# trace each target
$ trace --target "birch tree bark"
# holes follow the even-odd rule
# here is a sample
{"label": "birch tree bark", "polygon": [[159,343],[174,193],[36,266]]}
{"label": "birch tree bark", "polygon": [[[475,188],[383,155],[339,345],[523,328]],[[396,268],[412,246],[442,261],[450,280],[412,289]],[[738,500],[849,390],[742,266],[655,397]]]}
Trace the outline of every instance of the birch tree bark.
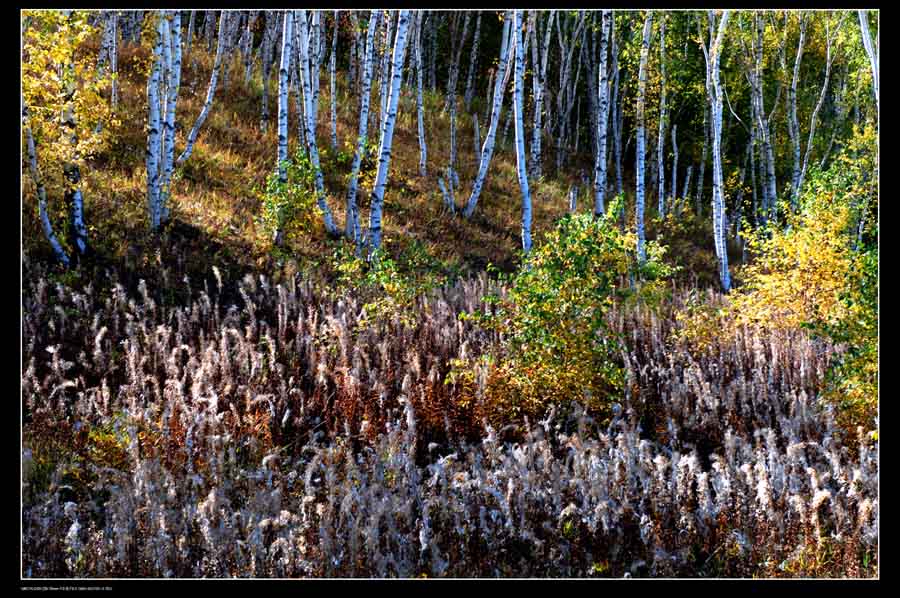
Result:
{"label": "birch tree bark", "polygon": [[[723,189],[722,156],[721,152],[722,112],[723,105],[719,71],[719,64],[723,40],[729,17],[729,11],[725,10],[719,20],[717,35],[709,50],[703,46],[707,61],[707,87],[712,105],[713,145],[712,151],[713,165],[713,218],[715,247],[718,259],[720,280],[724,292],[729,292],[731,284],[728,263],[726,240],[726,222]],[[709,18],[714,19],[712,11]]]}
{"label": "birch tree bark", "polygon": [[375,50],[374,46],[378,28],[380,11],[371,11],[369,18],[368,27],[363,56],[363,69],[361,77],[362,90],[360,97],[360,114],[357,141],[352,165],[346,201],[346,213],[345,234],[355,242],[360,241],[358,210],[356,201],[359,169],[366,146],[370,104],[372,74]]}
{"label": "birch tree bark", "polygon": [[464,101],[465,109],[467,113],[471,111],[471,105],[474,95],[474,74],[477,66],[480,37],[480,30],[482,14],[479,10],[476,17],[476,24],[468,69],[466,86],[464,94]]}
{"label": "birch tree bark", "polygon": [[189,19],[187,35],[186,36],[186,44],[184,53],[187,55],[190,53],[194,31],[195,24],[196,10],[191,10]]}
{"label": "birch tree bark", "polygon": [[397,110],[407,38],[410,10],[401,10],[398,16],[396,37],[393,47],[393,56],[391,74],[391,85],[388,106],[388,111],[381,130],[380,157],[374,187],[371,198],[370,221],[368,233],[370,244],[370,259],[374,252],[380,249],[382,236],[382,214],[384,194],[390,162],[393,132],[397,114]]}
{"label": "birch tree bark", "polygon": [[799,78],[800,66],[804,49],[807,21],[803,13],[799,11],[799,37],[798,46],[793,68],[793,74],[788,94],[788,106],[789,112],[788,129],[792,147],[792,154],[793,160],[791,182],[791,199],[792,207],[796,210],[798,197],[801,163],[800,130],[797,114],[797,89]]}
{"label": "birch tree bark", "polygon": [[329,64],[330,78],[330,96],[331,118],[331,144],[334,151],[338,150],[336,107],[336,84],[335,77],[338,33],[339,11],[334,10],[334,25],[332,39],[331,52]]}
{"label": "birch tree bark", "polygon": [[166,35],[164,51],[167,72],[165,113],[163,119],[163,137],[162,141],[163,151],[163,164],[160,185],[160,193],[161,217],[164,222],[168,217],[168,199],[170,195],[171,178],[174,169],[176,108],[180,85],[181,69],[181,38],[180,15],[178,11],[173,11],[166,17],[169,21],[166,28]]}
{"label": "birch tree bark", "polygon": [[879,91],[879,73],[878,69],[879,53],[876,47],[877,41],[873,43],[869,27],[867,12],[866,10],[857,10],[860,27],[862,40],[870,65],[873,81],[873,88],[876,105],[876,111],[880,116]]}
{"label": "birch tree bark", "polygon": [[419,174],[424,177],[427,176],[427,149],[424,124],[423,95],[423,77],[424,77],[422,56],[423,46],[422,33],[425,19],[425,15],[424,11],[417,11],[417,20],[415,46],[416,74],[417,78],[417,122],[419,149]]}
{"label": "birch tree bark", "polygon": [[283,18],[279,18],[280,13],[273,11],[266,11],[265,18],[265,26],[261,49],[261,53],[262,73],[261,71],[262,83],[261,116],[261,130],[265,133],[267,130],[269,118],[269,83],[272,67],[274,63],[275,53],[279,31],[279,27],[283,22]]}
{"label": "birch tree bark", "polygon": [[[328,236],[338,237],[341,233],[334,222],[332,213],[327,203],[325,194],[323,174],[320,165],[316,136],[317,110],[317,101],[311,84],[318,78],[318,71],[314,78],[311,74],[311,66],[318,65],[318,58],[309,56],[310,41],[305,10],[295,11],[295,22],[299,29],[300,38],[299,45],[299,61],[301,80],[304,96],[306,144],[308,154],[315,173],[315,182],[317,198],[317,204],[323,215],[323,222]],[[318,24],[317,15],[313,15],[313,23]]]}
{"label": "birch tree bark", "polygon": [[645,158],[644,153],[645,147],[645,96],[647,73],[647,64],[652,26],[652,11],[647,11],[643,28],[643,37],[640,55],[640,60],[636,106],[637,115],[636,148],[636,194],[635,217],[637,232],[637,255],[639,263],[643,264],[646,258],[645,249],[644,220],[644,164]]}
{"label": "birch tree bark", "polygon": [[[537,11],[532,11],[533,21],[532,33],[533,41],[533,61],[535,65],[534,71],[532,76],[534,93],[534,119],[532,133],[530,168],[532,178],[540,178],[542,174],[542,161],[541,146],[543,125],[542,125],[544,94],[549,56],[550,37],[553,29],[554,12],[550,11],[544,33],[543,44],[539,48],[537,42],[539,38],[538,33],[539,19]],[[540,54],[540,71],[537,67],[538,59]]]}
{"label": "birch tree bark", "polygon": [[[288,160],[288,128],[289,70],[292,53],[293,33],[293,12],[284,10],[283,17],[281,55],[279,73],[278,104],[278,164],[279,180],[283,183],[287,183],[287,173],[286,164]],[[280,245],[281,231],[276,231],[276,245]]]}
{"label": "birch tree bark", "polygon": [[[830,25],[826,17],[826,63],[823,83],[817,103],[810,118],[809,134],[795,192],[796,196],[793,199],[793,204],[796,209],[798,201],[799,192],[802,186],[808,166],[813,144],[817,123],[818,115],[824,103],[828,88],[830,79],[833,58],[832,51],[832,37]],[[843,19],[837,24],[837,29],[839,30],[843,21]]]}
{"label": "birch tree bark", "polygon": [[677,195],[678,153],[677,138],[677,124],[673,124],[672,131],[672,138],[673,160],[671,181],[672,185],[671,194],[671,202],[674,203]]}
{"label": "birch tree bark", "polygon": [[385,119],[388,104],[389,82],[389,64],[393,26],[393,16],[390,11],[385,11],[384,20],[384,33],[382,47],[382,57],[380,73],[381,82],[380,93],[379,129],[383,128],[383,124]]}
{"label": "birch tree bark", "polygon": [[462,215],[468,219],[472,216],[476,207],[487,173],[493,151],[497,128],[500,117],[501,107],[505,87],[502,73],[506,70],[510,45],[510,24],[511,20],[507,18],[504,22],[500,56],[495,84],[489,128],[482,149],[478,172]]}
{"label": "birch tree bark", "polygon": [[607,152],[607,128],[608,100],[609,92],[607,66],[607,49],[610,27],[611,11],[605,9],[602,14],[600,46],[600,59],[598,89],[599,109],[597,116],[597,140],[598,145],[595,162],[594,201],[594,217],[599,217],[605,214],[606,172],[607,164],[606,156]]}
{"label": "birch tree bark", "polygon": [[518,178],[522,196],[522,218],[521,225],[522,247],[525,254],[529,253],[532,247],[531,228],[532,215],[531,200],[526,164],[524,123],[523,110],[523,85],[525,61],[525,54],[522,41],[522,12],[516,9],[513,13],[514,22],[513,27],[515,50],[514,98],[515,140]]}
{"label": "birch tree bark", "polygon": [[198,117],[188,135],[185,148],[176,161],[176,165],[181,165],[190,157],[201,126],[205,121],[212,105],[223,60],[227,39],[229,14],[223,11],[220,20],[216,53],[205,100]]}
{"label": "birch tree bark", "polygon": [[665,38],[665,26],[666,22],[665,13],[661,13],[659,24],[660,50],[660,64],[661,86],[659,112],[659,121],[657,147],[658,198],[658,213],[661,218],[665,216],[665,140],[668,115],[667,110],[666,83]]}
{"label": "birch tree bark", "polygon": [[67,268],[70,264],[70,259],[57,238],[48,214],[46,189],[38,166],[37,153],[30,127],[28,123],[28,110],[23,98],[23,130],[26,140],[26,145],[29,164],[29,171],[37,191],[39,216],[44,234],[51,246],[57,260]]}
{"label": "birch tree bark", "polygon": [[153,58],[152,66],[147,85],[148,111],[148,129],[146,163],[148,208],[151,230],[155,230],[159,228],[161,217],[161,206],[159,202],[159,196],[161,155],[160,141],[161,131],[160,102],[160,86],[165,20],[161,16],[157,19],[156,38],[152,54]]}

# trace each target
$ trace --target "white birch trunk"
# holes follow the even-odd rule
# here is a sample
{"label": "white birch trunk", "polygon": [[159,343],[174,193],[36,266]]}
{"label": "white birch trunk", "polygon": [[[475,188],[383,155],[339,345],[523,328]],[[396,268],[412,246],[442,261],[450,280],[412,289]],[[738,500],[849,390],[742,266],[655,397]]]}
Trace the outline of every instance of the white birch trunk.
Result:
{"label": "white birch trunk", "polygon": [[225,46],[227,42],[226,38],[228,31],[228,23],[229,17],[227,13],[223,11],[220,20],[216,54],[204,104],[196,121],[191,129],[187,139],[185,148],[176,161],[176,165],[181,165],[190,157],[199,132],[200,128],[205,121],[211,108],[217,85],[219,75],[222,65]]}
{"label": "white birch trunk", "polygon": [[471,104],[474,94],[474,75],[476,68],[478,57],[478,53],[480,37],[480,28],[482,15],[479,10],[476,19],[476,25],[470,57],[466,86],[464,94],[464,101],[465,109],[467,113],[471,111]]}
{"label": "white birch trunk", "polygon": [[532,30],[535,44],[535,51],[539,51],[541,57],[540,70],[538,72],[536,55],[532,54],[535,65],[533,76],[534,98],[534,119],[532,133],[531,156],[531,172],[533,178],[540,178],[542,174],[542,155],[541,146],[543,126],[542,124],[544,104],[544,96],[549,59],[550,43],[555,13],[551,11],[544,32],[543,44],[538,49],[537,44],[538,15],[534,13],[534,25]]}
{"label": "white birch trunk", "polygon": [[272,11],[266,11],[265,18],[266,22],[261,49],[261,56],[262,70],[261,74],[262,80],[261,119],[261,130],[265,133],[267,130],[269,118],[269,83],[271,71],[274,62],[275,52],[277,43],[279,24],[284,20],[279,18],[279,13]]}
{"label": "white birch trunk", "polygon": [[636,171],[636,194],[635,217],[637,232],[637,255],[639,263],[643,263],[646,259],[645,250],[644,218],[644,198],[645,126],[644,118],[645,104],[645,96],[647,73],[647,63],[652,25],[652,11],[647,11],[643,28],[643,37],[640,55],[640,60],[637,99],[636,108],[637,112]]}
{"label": "white birch trunk", "polygon": [[832,40],[832,36],[830,30],[830,26],[826,20],[826,68],[822,88],[816,105],[810,118],[809,134],[801,168],[798,179],[796,192],[798,196],[803,183],[808,166],[814,139],[817,123],[818,114],[823,106],[829,84],[833,57],[831,50]]}
{"label": "white birch trunk", "polygon": [[384,34],[382,48],[382,57],[380,75],[381,79],[380,94],[379,129],[383,128],[385,117],[387,111],[389,87],[389,63],[393,26],[393,16],[390,11],[385,11],[384,20]]}
{"label": "white birch trunk", "polygon": [[374,187],[371,198],[370,222],[368,231],[370,246],[370,258],[374,251],[380,249],[382,234],[382,213],[385,187],[387,182],[391,153],[391,147],[394,127],[396,120],[398,103],[407,38],[410,10],[401,10],[398,17],[396,37],[393,49],[393,56],[391,74],[391,85],[387,113],[381,130],[380,157]]}
{"label": "white birch trunk", "polygon": [[665,13],[661,13],[659,29],[660,37],[660,64],[661,84],[659,125],[658,129],[657,152],[658,194],[658,213],[661,218],[665,216],[665,143],[667,120],[666,72],[665,49]]}
{"label": "white birch trunk", "polygon": [[167,51],[168,77],[166,92],[166,107],[163,128],[163,153],[164,165],[162,169],[160,188],[162,212],[162,221],[168,220],[168,199],[170,195],[171,180],[174,168],[175,148],[175,130],[177,102],[180,86],[182,56],[181,51],[181,34],[180,15],[178,11],[172,11],[169,38],[169,47]]}
{"label": "white birch trunk", "polygon": [[338,27],[339,11],[334,10],[334,25],[329,66],[330,76],[330,93],[331,115],[331,126],[332,134],[331,139],[332,149],[337,152],[338,146],[336,116],[336,82],[335,77],[336,65],[337,43],[339,29]]}
{"label": "white birch trunk", "polygon": [[797,89],[799,78],[800,67],[804,50],[807,22],[801,11],[798,15],[800,21],[799,25],[800,31],[797,51],[793,69],[793,74],[788,94],[788,106],[789,112],[788,129],[792,147],[792,158],[793,156],[791,183],[791,199],[792,207],[796,209],[799,190],[801,163],[800,130],[797,114]]}
{"label": "white birch trunk", "polygon": [[726,9],[723,13],[718,25],[718,33],[707,55],[707,77],[712,104],[713,146],[712,150],[713,166],[713,216],[715,247],[718,259],[722,289],[727,293],[730,289],[731,285],[728,262],[726,239],[726,223],[723,188],[722,157],[721,153],[722,113],[723,103],[719,72],[719,63],[724,35],[730,13]]}
{"label": "white birch trunk", "polygon": [[36,187],[38,199],[39,216],[45,236],[52,248],[56,259],[66,267],[70,266],[70,259],[57,238],[48,214],[46,191],[38,165],[36,148],[28,122],[28,115],[27,108],[23,103],[23,130],[25,135],[30,174]]}
{"label": "white birch trunk", "polygon": [[674,202],[677,194],[678,157],[677,134],[677,124],[674,124],[672,128],[672,137],[673,159],[672,174],[671,178],[672,186],[672,191],[671,196],[672,202]]}
{"label": "white birch trunk", "polygon": [[421,11],[417,11],[417,21],[415,47],[416,73],[417,79],[417,124],[419,148],[419,172],[420,176],[427,176],[427,150],[424,123],[423,96],[423,75],[424,77],[422,55],[423,47],[422,32],[424,25],[425,12]]}
{"label": "white birch trunk", "polygon": [[523,85],[525,61],[525,53],[522,41],[522,15],[520,10],[515,10],[513,28],[515,48],[514,97],[515,142],[516,150],[517,173],[522,196],[522,217],[521,226],[522,248],[526,255],[530,252],[532,245],[531,229],[532,215],[531,199],[527,172],[523,107]]}
{"label": "white birch trunk", "polygon": [[[286,164],[288,160],[288,123],[289,69],[292,52],[293,30],[293,12],[285,11],[283,17],[281,58],[279,72],[278,109],[278,164],[279,180],[283,183],[287,183],[287,173]],[[280,240],[280,230],[275,236]]]}
{"label": "white birch trunk", "polygon": [[683,201],[690,196],[690,191],[691,177],[693,169],[693,165],[689,163],[686,173],[683,191],[681,198]]}
{"label": "white birch trunk", "polygon": [[604,10],[602,14],[598,92],[597,137],[597,150],[594,168],[595,172],[594,189],[594,214],[596,218],[605,214],[606,171],[607,162],[606,158],[607,152],[607,122],[609,93],[607,63],[607,47],[610,27],[611,11]]}
{"label": "white birch trunk", "polygon": [[497,128],[499,122],[504,89],[504,82],[501,74],[506,70],[510,43],[510,20],[505,18],[501,46],[501,50],[494,90],[490,123],[484,144],[482,148],[479,169],[463,213],[465,218],[471,218],[477,204],[487,173],[493,151]]}
{"label": "white birch trunk", "polygon": [[147,174],[147,184],[148,210],[151,230],[157,230],[160,224],[161,216],[161,206],[159,202],[160,168],[161,163],[160,146],[161,127],[160,106],[160,84],[164,35],[164,17],[159,15],[156,30],[156,39],[153,51],[153,62],[147,85],[148,111],[148,129],[146,162]]}
{"label": "white birch trunk", "polygon": [[362,157],[366,147],[370,105],[372,74],[375,49],[374,45],[379,23],[379,11],[372,11],[369,18],[368,27],[363,58],[363,70],[361,76],[361,82],[362,86],[359,125],[356,148],[352,164],[346,200],[346,213],[345,234],[355,242],[359,242],[359,224],[357,202],[356,203],[358,176]]}
{"label": "white birch trunk", "polygon": [[879,57],[879,53],[876,47],[877,41],[873,43],[869,27],[868,19],[866,10],[858,10],[858,18],[860,26],[862,40],[870,65],[873,81],[873,89],[875,98],[877,114],[880,114],[879,93],[879,72],[878,67]]}
{"label": "white birch trunk", "polygon": [[[314,79],[311,75],[311,62],[317,66],[317,58],[310,59],[308,51],[310,44],[305,10],[300,10],[295,13],[300,35],[299,48],[300,52],[299,61],[301,79],[306,111],[305,118],[306,145],[310,160],[315,173],[315,180],[317,199],[317,204],[323,215],[323,220],[327,234],[333,237],[340,236],[340,231],[334,223],[333,216],[326,200],[323,174],[321,170],[316,138],[317,108],[317,103],[315,95],[311,88],[311,82],[318,78],[318,72]],[[316,15],[313,15],[313,23],[317,23]]]}

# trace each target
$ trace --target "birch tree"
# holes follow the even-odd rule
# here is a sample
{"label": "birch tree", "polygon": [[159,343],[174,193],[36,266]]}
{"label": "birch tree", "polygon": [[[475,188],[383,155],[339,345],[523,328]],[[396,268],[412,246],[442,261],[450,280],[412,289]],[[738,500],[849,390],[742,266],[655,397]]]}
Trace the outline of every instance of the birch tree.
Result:
{"label": "birch tree", "polygon": [[356,198],[357,192],[358,176],[362,157],[366,147],[369,116],[373,63],[375,50],[374,46],[378,28],[380,11],[371,11],[363,54],[363,69],[361,77],[362,90],[360,96],[360,111],[359,126],[356,147],[352,164],[346,200],[346,213],[345,234],[355,242],[359,242],[359,222]]}
{"label": "birch tree", "polygon": [[869,62],[872,75],[874,96],[876,104],[876,112],[880,115],[879,92],[879,72],[878,68],[879,54],[877,47],[877,39],[874,44],[870,32],[867,11],[861,9],[857,11],[860,27],[862,40]]}
{"label": "birch tree", "polygon": [[197,119],[189,132],[186,143],[185,148],[177,159],[176,165],[181,165],[190,157],[201,127],[207,118],[212,105],[225,52],[225,46],[227,45],[228,25],[229,16],[227,12],[223,11],[220,19],[216,53],[205,100]]}
{"label": "birch tree", "polygon": [[280,13],[273,11],[266,11],[265,20],[265,27],[260,51],[261,57],[262,96],[261,103],[261,130],[266,133],[269,119],[269,83],[272,67],[274,62],[280,24],[283,24],[284,18],[280,18]]}
{"label": "birch tree", "polygon": [[382,213],[384,194],[390,161],[393,132],[397,114],[397,110],[407,38],[410,10],[401,10],[398,16],[396,37],[393,47],[393,54],[391,74],[391,85],[388,106],[388,110],[381,129],[380,157],[371,199],[370,220],[369,228],[370,258],[374,251],[380,250],[382,235]]}
{"label": "birch tree", "polygon": [[[532,11],[531,15],[533,23],[531,30],[532,34],[533,62],[534,66],[532,75],[534,103],[534,119],[532,133],[530,168],[532,178],[540,178],[542,174],[541,148],[542,134],[542,122],[545,86],[549,56],[550,37],[553,29],[554,11],[549,13],[542,44],[538,47],[538,31],[539,19],[537,11]],[[538,69],[538,56],[540,56],[540,69]]]}
{"label": "birch tree", "polygon": [[57,260],[64,266],[68,267],[70,263],[70,258],[62,246],[55,232],[49,217],[47,206],[47,192],[38,166],[37,153],[31,130],[28,124],[28,111],[23,99],[23,130],[25,137],[30,174],[37,190],[39,217],[45,237],[50,244]]}
{"label": "birch tree", "polygon": [[462,215],[467,219],[471,217],[476,207],[487,173],[493,151],[497,128],[499,122],[504,89],[504,80],[502,73],[506,70],[507,66],[510,43],[510,19],[505,18],[501,44],[500,56],[494,88],[490,123],[482,149],[478,172]]}
{"label": "birch tree", "polygon": [[607,123],[609,91],[607,65],[607,49],[610,27],[611,11],[605,9],[602,14],[600,45],[600,58],[598,88],[598,102],[599,110],[597,116],[597,149],[595,162],[594,201],[594,214],[596,218],[605,214],[605,202],[607,163],[606,159],[607,149]]}
{"label": "birch tree", "polygon": [[[293,12],[285,11],[283,15],[282,39],[279,75],[278,102],[278,157],[277,162],[280,182],[287,183],[288,139],[288,110],[289,88],[288,82],[290,64],[292,53],[293,29]],[[276,245],[280,245],[281,232],[280,230],[276,232]]]}
{"label": "birch tree", "polygon": [[165,19],[161,16],[157,19],[156,34],[156,39],[152,53],[153,61],[147,84],[148,114],[148,130],[146,159],[147,181],[147,196],[150,225],[152,230],[158,229],[162,218],[162,207],[160,203],[160,177],[161,155],[160,139],[162,126],[160,112],[160,84],[162,65]]}
{"label": "birch tree", "polygon": [[513,13],[513,28],[515,48],[514,99],[515,141],[518,179],[522,195],[522,216],[521,225],[522,247],[526,254],[530,252],[532,246],[531,229],[532,214],[531,207],[531,199],[526,164],[525,141],[523,109],[523,84],[525,65],[525,54],[522,39],[522,12],[516,9]]}
{"label": "birch tree", "polygon": [[637,232],[637,254],[639,263],[643,264],[646,258],[645,250],[644,219],[644,164],[645,158],[644,154],[645,148],[645,99],[647,72],[647,64],[652,26],[652,11],[647,11],[643,28],[643,38],[641,47],[636,106],[637,135],[636,148],[636,194],[635,217]]}
{"label": "birch tree", "polygon": [[415,51],[417,86],[417,126],[420,158],[419,156],[419,174],[424,177],[427,176],[427,148],[425,136],[423,101],[423,83],[422,36],[422,32],[424,25],[425,15],[424,11],[417,11],[417,23],[416,28]]}
{"label": "birch tree", "polygon": [[659,117],[657,148],[658,195],[658,213],[661,218],[665,215],[665,140],[668,115],[667,110],[666,80],[665,37],[666,15],[661,13],[659,23],[661,90],[660,94]]}
{"label": "birch tree", "polygon": [[[311,76],[311,68],[309,52],[310,42],[306,11],[300,10],[295,12],[295,22],[299,29],[300,38],[299,43],[299,65],[304,99],[305,117],[304,121],[306,136],[306,147],[315,175],[315,182],[317,198],[317,204],[323,215],[323,220],[327,234],[333,237],[339,236],[340,232],[333,220],[333,216],[326,200],[323,174],[321,169],[316,137],[317,103],[312,84],[318,77],[318,67],[315,77]],[[318,59],[313,56],[312,64],[318,64]],[[314,14],[313,23],[319,24]]]}
{"label": "birch tree", "polygon": [[467,113],[471,111],[471,105],[474,95],[474,74],[477,66],[480,37],[480,33],[482,14],[479,10],[476,17],[476,23],[467,76],[465,92],[464,93],[464,101],[465,109]]}
{"label": "birch tree", "polygon": [[329,65],[330,77],[330,96],[331,118],[331,144],[334,151],[338,150],[336,105],[336,84],[335,77],[337,48],[339,11],[334,10],[334,24]]}
{"label": "birch tree", "polygon": [[[721,152],[722,114],[723,104],[719,68],[723,39],[729,18],[729,11],[725,10],[719,20],[717,34],[708,51],[703,45],[707,68],[707,89],[712,107],[712,114],[713,202],[713,223],[715,247],[719,266],[720,281],[724,291],[729,292],[731,284],[728,263],[726,240],[726,221],[723,191],[722,156]],[[715,19],[714,14],[710,11],[710,21]]]}

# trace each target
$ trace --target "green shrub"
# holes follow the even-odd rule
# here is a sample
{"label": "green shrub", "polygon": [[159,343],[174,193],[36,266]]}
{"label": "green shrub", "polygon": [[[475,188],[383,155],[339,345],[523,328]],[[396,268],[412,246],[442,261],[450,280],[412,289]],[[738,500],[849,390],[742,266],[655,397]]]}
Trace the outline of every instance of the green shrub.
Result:
{"label": "green shrub", "polygon": [[260,223],[269,236],[273,236],[276,230],[283,230],[286,236],[294,232],[308,232],[316,220],[319,212],[316,202],[315,179],[315,170],[307,155],[302,150],[298,150],[292,159],[285,162],[287,173],[287,182],[280,181],[277,168],[267,176],[264,189],[258,191],[262,204]]}
{"label": "green shrub", "polygon": [[[511,416],[540,412],[547,404],[579,401],[600,412],[618,399],[624,383],[624,372],[619,359],[621,343],[607,323],[606,314],[614,301],[657,301],[673,268],[661,260],[666,248],[652,242],[647,243],[647,260],[642,266],[636,262],[634,234],[621,232],[611,217],[595,219],[589,214],[567,215],[527,257],[513,279],[506,299],[494,299],[497,308],[492,315],[479,317],[502,334],[504,351],[488,389],[489,400],[498,415]],[[615,214],[619,206],[613,201],[608,214]]]}

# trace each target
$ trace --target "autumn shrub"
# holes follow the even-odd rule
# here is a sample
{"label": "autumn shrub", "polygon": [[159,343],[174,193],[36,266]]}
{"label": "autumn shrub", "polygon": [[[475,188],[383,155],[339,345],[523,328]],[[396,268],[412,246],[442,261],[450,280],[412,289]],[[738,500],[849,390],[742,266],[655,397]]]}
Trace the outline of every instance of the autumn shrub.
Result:
{"label": "autumn shrub", "polygon": [[281,181],[277,168],[267,176],[264,188],[258,191],[262,204],[260,222],[269,236],[274,236],[275,231],[283,231],[288,235],[301,231],[309,231],[320,215],[316,204],[315,171],[307,154],[302,150],[298,150],[292,158],[283,164],[287,174],[287,181]]}
{"label": "autumn shrub", "polygon": [[[659,301],[665,290],[665,280],[673,269],[662,260],[666,248],[653,242],[647,243],[647,260],[639,265],[634,255],[635,240],[633,234],[623,234],[608,217],[595,218],[588,213],[565,216],[527,258],[511,280],[508,296],[496,299],[497,309],[485,317],[501,334],[504,340],[503,355],[497,362],[488,400],[502,417],[508,418],[537,413],[549,404],[580,400],[595,410],[604,411],[618,396],[623,386],[623,373],[619,359],[621,342],[609,329],[605,317],[614,301]],[[611,205],[610,214],[615,213],[616,206]]]}
{"label": "autumn shrub", "polygon": [[870,130],[860,130],[827,171],[813,169],[801,195],[798,212],[786,212],[786,226],[767,228],[747,235],[749,247],[756,256],[755,262],[742,271],[743,289],[733,297],[731,310],[737,323],[777,330],[802,327],[841,345],[845,350],[832,366],[831,383],[824,396],[837,406],[848,429],[853,431],[857,425],[870,426],[877,413],[878,335],[878,274],[877,241],[872,232],[877,220],[867,213],[875,202],[870,200],[876,194],[874,138]]}

